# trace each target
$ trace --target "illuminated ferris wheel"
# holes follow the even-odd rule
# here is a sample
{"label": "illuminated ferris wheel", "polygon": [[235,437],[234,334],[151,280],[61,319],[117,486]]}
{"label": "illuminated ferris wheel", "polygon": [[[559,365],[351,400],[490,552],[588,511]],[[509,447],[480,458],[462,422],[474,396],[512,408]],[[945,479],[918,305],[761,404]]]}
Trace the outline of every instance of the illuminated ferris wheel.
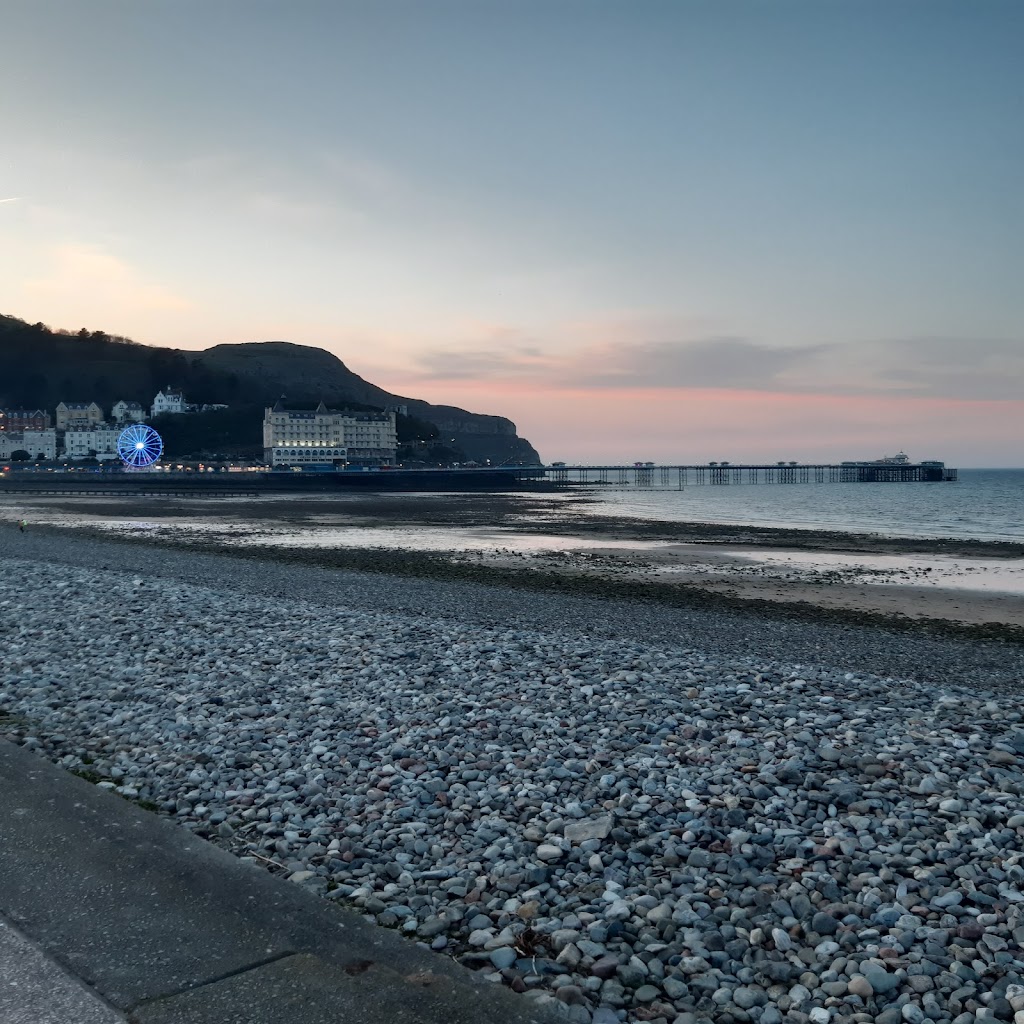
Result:
{"label": "illuminated ferris wheel", "polygon": [[117,446],[118,454],[125,465],[132,468],[144,468],[153,464],[162,455],[163,445],[161,437],[153,428],[143,424],[134,424],[124,429],[118,437]]}

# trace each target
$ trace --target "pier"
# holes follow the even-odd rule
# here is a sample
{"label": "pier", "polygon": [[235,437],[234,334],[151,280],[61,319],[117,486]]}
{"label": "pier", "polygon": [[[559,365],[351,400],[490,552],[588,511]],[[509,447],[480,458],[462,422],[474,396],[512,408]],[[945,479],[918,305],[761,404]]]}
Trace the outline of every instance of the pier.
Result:
{"label": "pier", "polygon": [[959,472],[940,463],[912,463],[891,462],[857,463],[849,462],[837,464],[748,464],[714,463],[690,465],[656,465],[647,463],[630,465],[576,466],[560,465],[526,468],[523,472],[532,475],[542,471],[546,479],[563,486],[596,486],[600,487],[680,489],[691,485],[876,483],[956,482]]}

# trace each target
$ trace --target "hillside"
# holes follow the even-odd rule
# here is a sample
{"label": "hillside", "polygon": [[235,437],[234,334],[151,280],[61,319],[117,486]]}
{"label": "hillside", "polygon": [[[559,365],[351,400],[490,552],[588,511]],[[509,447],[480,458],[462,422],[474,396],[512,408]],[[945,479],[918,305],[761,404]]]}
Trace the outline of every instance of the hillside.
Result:
{"label": "hillside", "polygon": [[321,349],[282,342],[219,345],[204,351],[190,352],[144,345],[99,331],[83,330],[74,334],[0,315],[0,406],[54,409],[60,401],[95,400],[107,410],[119,399],[136,400],[148,407],[157,390],[169,384],[182,389],[193,403],[223,402],[233,406],[229,434],[220,447],[259,446],[263,408],[285,394],[287,406],[315,406],[321,399],[329,406],[353,405],[367,407],[407,405],[411,417],[435,425],[439,439],[479,461],[533,463],[541,460],[529,442],[518,436],[511,420],[391,394],[351,372],[339,358]]}

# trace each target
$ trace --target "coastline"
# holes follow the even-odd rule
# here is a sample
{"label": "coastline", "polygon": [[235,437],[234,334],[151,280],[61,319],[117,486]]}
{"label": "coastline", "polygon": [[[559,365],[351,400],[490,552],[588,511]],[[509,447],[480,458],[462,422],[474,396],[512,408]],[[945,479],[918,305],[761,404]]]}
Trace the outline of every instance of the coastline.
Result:
{"label": "coastline", "polygon": [[[743,609],[774,617],[872,624],[903,631],[952,629],[962,636],[1024,642],[1024,594],[977,586],[977,572],[1017,573],[1016,586],[1024,585],[1024,544],[966,539],[910,538],[820,530],[661,521],[579,514],[575,504],[516,495],[357,495],[343,501],[308,499],[133,502],[130,506],[108,499],[52,499],[0,504],[0,517],[33,513],[32,530],[62,529],[133,543],[415,578],[484,583],[513,589],[575,594],[680,607]],[[397,546],[373,542],[387,533]]]}
{"label": "coastline", "polygon": [[221,520],[226,524],[275,523],[290,525],[333,524],[360,528],[377,526],[404,527],[474,528],[512,531],[523,534],[723,546],[785,547],[794,549],[873,554],[942,554],[959,557],[1024,558],[1024,543],[1001,540],[918,537],[807,527],[753,525],[596,515],[586,510],[595,501],[588,495],[513,493],[468,494],[390,493],[336,495],[326,498],[289,495],[255,499],[217,497],[190,499],[150,496],[133,498],[0,495],[0,518],[13,518],[10,509],[40,513],[44,521],[115,518],[149,519],[155,522],[186,521],[198,514]]}

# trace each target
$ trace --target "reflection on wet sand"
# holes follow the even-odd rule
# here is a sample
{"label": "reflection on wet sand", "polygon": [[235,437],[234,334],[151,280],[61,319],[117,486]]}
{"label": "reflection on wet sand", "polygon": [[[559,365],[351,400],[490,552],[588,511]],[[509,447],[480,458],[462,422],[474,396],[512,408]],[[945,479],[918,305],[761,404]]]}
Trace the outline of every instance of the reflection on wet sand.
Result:
{"label": "reflection on wet sand", "polygon": [[1024,626],[1024,549],[1017,545],[972,541],[894,538],[827,532],[609,518],[593,514],[586,499],[556,495],[402,495],[353,495],[326,499],[221,499],[136,502],[129,506],[103,498],[38,498],[0,504],[0,517],[68,527],[88,527],[129,537],[223,548],[430,553],[450,562],[569,577],[688,588],[729,597],[875,612],[887,615]]}

